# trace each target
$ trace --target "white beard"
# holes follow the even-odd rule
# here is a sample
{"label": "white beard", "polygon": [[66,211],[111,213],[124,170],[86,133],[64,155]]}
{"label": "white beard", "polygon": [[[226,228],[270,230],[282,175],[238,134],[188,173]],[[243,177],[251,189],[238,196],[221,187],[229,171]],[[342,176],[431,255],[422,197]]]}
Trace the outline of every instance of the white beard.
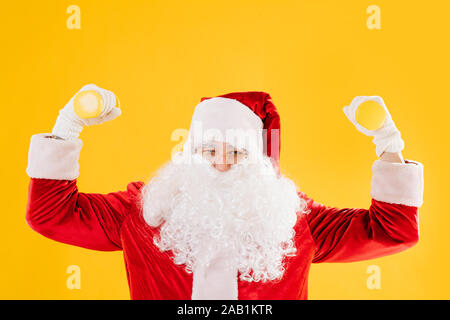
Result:
{"label": "white beard", "polygon": [[280,279],[284,272],[283,257],[295,255],[296,251],[293,239],[295,233],[293,228],[297,220],[297,213],[305,212],[306,202],[298,196],[295,184],[289,179],[283,176],[278,176],[267,156],[256,163],[250,164],[245,160],[231,167],[230,171],[220,172],[212,167],[210,163],[198,155],[194,155],[191,164],[169,162],[160,169],[157,174],[143,189],[142,205],[144,219],[152,227],[161,226],[159,235],[154,237],[154,242],[161,251],[172,250],[175,264],[186,264],[186,272],[192,272],[198,263],[208,265],[214,258],[216,253],[225,250],[232,253],[227,263],[236,267],[241,274],[240,279],[246,281],[263,281]]}

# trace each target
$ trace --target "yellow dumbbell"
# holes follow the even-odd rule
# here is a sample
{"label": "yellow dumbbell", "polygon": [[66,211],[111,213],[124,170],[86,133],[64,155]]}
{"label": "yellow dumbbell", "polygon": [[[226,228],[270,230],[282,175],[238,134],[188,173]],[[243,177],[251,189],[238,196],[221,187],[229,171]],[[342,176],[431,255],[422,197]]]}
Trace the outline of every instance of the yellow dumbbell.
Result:
{"label": "yellow dumbbell", "polygon": [[[83,119],[94,118],[100,115],[103,109],[104,104],[103,99],[99,92],[92,90],[87,90],[78,92],[74,98],[73,103],[74,111],[79,117]],[[116,96],[116,107],[120,108],[120,102]]]}
{"label": "yellow dumbbell", "polygon": [[376,102],[372,100],[369,100],[364,102],[359,105],[356,111],[356,121],[362,126],[368,130],[376,130],[382,128],[385,122],[386,114],[384,109],[381,105]]}

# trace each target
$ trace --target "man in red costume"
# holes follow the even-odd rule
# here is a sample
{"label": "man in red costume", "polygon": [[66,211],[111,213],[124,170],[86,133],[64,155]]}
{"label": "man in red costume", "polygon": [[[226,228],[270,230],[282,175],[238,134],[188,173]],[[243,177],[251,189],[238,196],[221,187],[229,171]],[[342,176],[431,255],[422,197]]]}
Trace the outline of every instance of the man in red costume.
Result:
{"label": "man in red costume", "polygon": [[[27,173],[30,177],[26,221],[32,229],[53,240],[90,249],[104,251],[123,250],[131,299],[306,299],[308,274],[311,263],[360,261],[396,253],[413,246],[418,240],[418,209],[423,203],[423,165],[415,161],[402,159],[401,152],[405,145],[381,97],[357,97],[343,111],[360,132],[374,137],[378,159],[372,164],[371,203],[369,208],[337,208],[317,203],[296,187],[279,169],[280,135],[280,119],[273,102],[266,92],[238,92],[202,99],[195,109],[189,133],[182,152],[178,152],[146,183],[140,181],[128,183],[126,190],[103,194],[79,192],[77,188],[78,162],[82,142],[78,137],[83,127],[114,119],[121,113],[111,92],[90,84],[80,90],[97,90],[104,101],[103,111],[97,118],[81,119],[73,111],[73,99],[61,110],[52,132],[33,135],[30,146]],[[355,121],[357,106],[368,100],[376,101],[386,110],[386,117],[382,128],[370,132]]]}

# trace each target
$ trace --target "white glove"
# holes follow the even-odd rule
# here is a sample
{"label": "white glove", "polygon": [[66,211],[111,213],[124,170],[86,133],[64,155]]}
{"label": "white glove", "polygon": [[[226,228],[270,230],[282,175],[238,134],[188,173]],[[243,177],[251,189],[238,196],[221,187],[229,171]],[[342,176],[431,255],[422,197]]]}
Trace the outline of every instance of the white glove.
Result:
{"label": "white glove", "polygon": [[[349,106],[345,106],[343,110],[348,119],[354,124],[357,130],[368,136],[373,136],[373,142],[376,146],[376,153],[379,158],[383,152],[401,152],[404,148],[404,142],[399,131],[396,127],[388,110],[382,98],[378,96],[356,96]],[[376,130],[368,130],[356,122],[356,111],[360,104],[370,100],[375,101],[385,109],[386,117],[383,126]]]}
{"label": "white glove", "polygon": [[66,139],[74,139],[78,138],[84,126],[99,124],[113,119],[121,114],[121,109],[116,106],[116,97],[112,92],[101,88],[93,84],[89,84],[82,87],[78,92],[89,90],[95,90],[100,94],[103,100],[103,109],[100,115],[94,118],[82,119],[74,112],[73,101],[76,94],[69,101],[60,111],[55,124],[52,130],[52,135]]}

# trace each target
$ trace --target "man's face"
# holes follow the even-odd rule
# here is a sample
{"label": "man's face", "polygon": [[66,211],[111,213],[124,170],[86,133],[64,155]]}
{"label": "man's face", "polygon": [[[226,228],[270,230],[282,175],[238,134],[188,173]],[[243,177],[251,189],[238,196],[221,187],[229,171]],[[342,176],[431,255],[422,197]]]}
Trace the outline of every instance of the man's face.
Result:
{"label": "man's face", "polygon": [[233,164],[236,164],[248,157],[248,152],[244,149],[238,149],[231,145],[225,142],[212,141],[211,143],[204,144],[200,147],[196,148],[195,152],[202,155],[202,157],[206,159],[210,162],[213,167],[219,171],[224,172],[229,170]]}

